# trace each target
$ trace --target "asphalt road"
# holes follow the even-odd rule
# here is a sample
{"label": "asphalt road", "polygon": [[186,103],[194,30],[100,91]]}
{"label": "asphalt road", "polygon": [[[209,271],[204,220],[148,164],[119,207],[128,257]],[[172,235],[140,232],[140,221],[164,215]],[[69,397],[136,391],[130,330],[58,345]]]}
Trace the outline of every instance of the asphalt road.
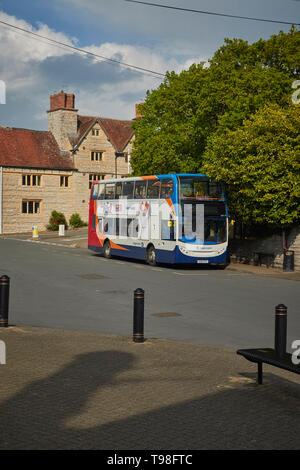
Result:
{"label": "asphalt road", "polygon": [[11,279],[9,324],[93,331],[108,334],[116,334],[131,337],[132,331],[133,290],[139,287],[145,289],[145,337],[165,339],[231,348],[246,347],[272,347],[274,340],[274,307],[280,302],[288,306],[288,345],[295,339],[300,339],[299,301],[300,297],[299,282],[259,276],[227,270],[187,269],[168,267],[150,267],[143,263],[117,259],[107,260],[87,250],[35,243],[12,239],[0,239],[0,275],[7,274]]}

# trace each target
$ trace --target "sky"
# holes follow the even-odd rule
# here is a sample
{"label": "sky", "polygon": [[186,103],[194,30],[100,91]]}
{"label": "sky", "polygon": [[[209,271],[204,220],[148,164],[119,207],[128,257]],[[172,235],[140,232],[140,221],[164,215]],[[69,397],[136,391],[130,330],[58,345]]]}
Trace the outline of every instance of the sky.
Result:
{"label": "sky", "polygon": [[[224,38],[241,38],[252,43],[262,38],[266,39],[282,30],[287,31],[291,28],[287,25],[213,16],[149,6],[118,0],[0,0],[0,20],[56,40],[103,56],[164,74],[172,70],[179,72],[188,68],[192,63],[206,62],[224,42]],[[49,96],[62,90],[75,94],[75,105],[80,114],[125,119],[134,119],[135,104],[143,101],[147,91],[158,87],[164,78],[148,74],[105,61],[96,61],[94,58],[31,36],[0,24],[0,85],[4,82],[6,90],[6,104],[0,104],[0,125],[41,130],[47,130],[47,111],[49,107]],[[152,0],[158,4],[236,15],[300,23],[300,0],[214,0]]]}

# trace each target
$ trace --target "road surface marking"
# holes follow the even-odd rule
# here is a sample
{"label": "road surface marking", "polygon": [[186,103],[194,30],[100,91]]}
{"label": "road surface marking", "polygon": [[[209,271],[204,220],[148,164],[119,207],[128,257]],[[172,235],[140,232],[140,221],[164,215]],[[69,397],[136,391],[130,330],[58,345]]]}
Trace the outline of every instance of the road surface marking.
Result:
{"label": "road surface marking", "polygon": [[208,274],[206,273],[187,273],[173,272],[173,274],[184,276],[208,276]]}
{"label": "road surface marking", "polygon": [[2,239],[18,241],[27,242],[36,244],[40,244],[54,246],[58,246],[66,248],[67,247],[74,248],[74,245],[69,245],[57,243],[43,241],[27,239],[21,239],[9,237],[3,237]]}

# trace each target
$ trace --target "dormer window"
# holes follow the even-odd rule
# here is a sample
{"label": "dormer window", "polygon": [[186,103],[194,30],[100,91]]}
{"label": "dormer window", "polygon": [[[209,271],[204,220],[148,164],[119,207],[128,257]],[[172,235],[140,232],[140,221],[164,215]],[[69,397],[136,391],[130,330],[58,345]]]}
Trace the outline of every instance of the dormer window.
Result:
{"label": "dormer window", "polygon": [[92,151],[91,154],[91,161],[102,161],[103,156],[103,152],[101,151]]}

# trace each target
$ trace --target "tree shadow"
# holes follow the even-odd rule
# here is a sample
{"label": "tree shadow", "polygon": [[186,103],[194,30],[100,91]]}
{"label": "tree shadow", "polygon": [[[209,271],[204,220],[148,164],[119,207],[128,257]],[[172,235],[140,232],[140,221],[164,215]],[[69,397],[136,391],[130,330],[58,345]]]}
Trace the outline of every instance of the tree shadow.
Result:
{"label": "tree shadow", "polygon": [[[93,352],[80,355],[64,368],[55,374],[44,379],[35,381],[0,406],[0,449],[125,449],[136,450],[147,449],[151,450],[208,449],[299,449],[300,421],[300,396],[299,385],[272,374],[265,374],[265,385],[257,386],[254,381],[255,373],[234,378],[233,382],[215,388],[212,392],[200,392],[205,388],[205,384],[201,383],[201,372],[198,377],[192,377],[199,382],[199,397],[164,406],[159,406],[155,388],[155,380],[147,378],[147,373],[137,378],[126,379],[127,393],[122,395],[115,395],[113,390],[122,383],[121,373],[134,368],[135,360],[132,354],[112,350],[103,352]],[[100,388],[105,394],[105,400],[99,400],[91,412],[97,415],[97,423],[101,423],[101,415],[105,415],[106,419],[100,425],[92,425],[88,418],[80,426],[70,425],[69,420],[82,412],[90,399]],[[149,405],[146,412],[134,413],[134,408],[140,398],[146,394]],[[128,408],[131,412],[124,419],[124,409]],[[123,419],[117,416],[122,407]],[[172,385],[168,393],[172,396]],[[120,401],[115,399],[121,397]]]}

